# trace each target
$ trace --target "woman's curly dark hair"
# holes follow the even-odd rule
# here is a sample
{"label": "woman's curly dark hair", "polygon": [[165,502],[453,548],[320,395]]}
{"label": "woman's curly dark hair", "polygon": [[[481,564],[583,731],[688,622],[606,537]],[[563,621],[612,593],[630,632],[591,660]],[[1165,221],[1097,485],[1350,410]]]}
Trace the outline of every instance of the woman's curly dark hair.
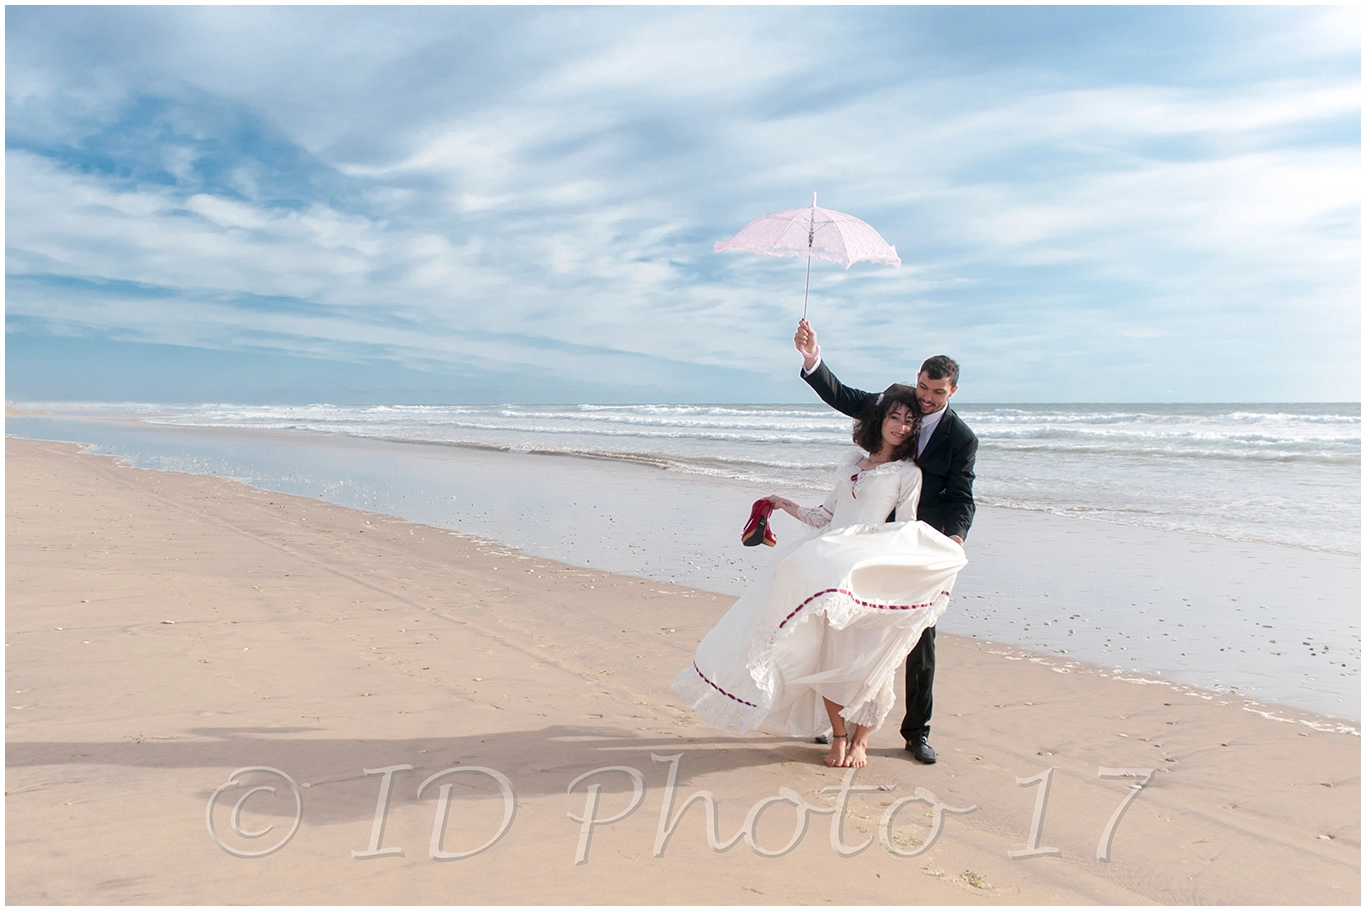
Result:
{"label": "woman's curly dark hair", "polygon": [[892,461],[900,461],[915,458],[921,420],[920,410],[914,387],[894,383],[886,389],[880,399],[869,405],[857,419],[852,432],[853,443],[873,455],[883,446],[882,427],[884,419],[893,405],[900,404],[908,407],[913,417],[913,427],[905,442],[893,452]]}

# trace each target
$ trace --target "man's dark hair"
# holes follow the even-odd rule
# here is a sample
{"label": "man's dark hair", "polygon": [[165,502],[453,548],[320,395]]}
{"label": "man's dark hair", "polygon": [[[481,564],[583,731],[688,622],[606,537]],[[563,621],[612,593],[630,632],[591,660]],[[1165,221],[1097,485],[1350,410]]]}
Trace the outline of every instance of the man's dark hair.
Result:
{"label": "man's dark hair", "polygon": [[854,443],[871,455],[877,452],[883,444],[882,431],[883,421],[893,405],[900,404],[908,408],[913,418],[913,426],[905,441],[893,452],[892,462],[915,458],[921,419],[919,405],[914,388],[900,384],[893,384],[872,404],[868,406],[856,421],[852,436]]}
{"label": "man's dark hair", "polygon": [[925,373],[932,379],[937,380],[948,378],[951,386],[958,386],[959,365],[946,355],[938,355],[929,358],[922,363],[920,372]]}

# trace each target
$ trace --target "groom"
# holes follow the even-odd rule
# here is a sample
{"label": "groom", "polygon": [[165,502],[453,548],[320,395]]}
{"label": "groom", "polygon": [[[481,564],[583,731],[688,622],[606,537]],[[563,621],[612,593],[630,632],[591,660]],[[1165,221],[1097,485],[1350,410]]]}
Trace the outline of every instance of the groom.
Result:
{"label": "groom", "polygon": [[[916,397],[921,410],[921,425],[916,461],[922,472],[922,485],[916,517],[962,545],[976,513],[972,487],[978,439],[948,406],[948,400],[957,390],[958,364],[941,354],[923,362],[916,384]],[[937,757],[928,740],[935,661],[934,647],[935,627],[928,627],[906,660],[906,714],[900,728],[908,751],[920,763],[933,764]],[[802,377],[828,405],[853,418],[881,396],[842,385],[821,360],[815,330],[804,320],[800,322],[793,342],[803,357]]]}

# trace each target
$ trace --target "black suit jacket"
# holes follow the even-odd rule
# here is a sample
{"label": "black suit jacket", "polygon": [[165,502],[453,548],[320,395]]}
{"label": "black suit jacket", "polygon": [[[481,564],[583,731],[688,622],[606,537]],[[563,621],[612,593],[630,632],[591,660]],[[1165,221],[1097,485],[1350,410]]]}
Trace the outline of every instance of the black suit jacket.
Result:
{"label": "black suit jacket", "polygon": [[[972,485],[978,440],[975,435],[947,406],[925,449],[916,461],[922,472],[922,488],[917,509],[917,518],[947,536],[957,535],[965,540],[975,513]],[[822,361],[809,375],[803,372],[802,377],[828,405],[856,419],[879,395],[842,385]]]}

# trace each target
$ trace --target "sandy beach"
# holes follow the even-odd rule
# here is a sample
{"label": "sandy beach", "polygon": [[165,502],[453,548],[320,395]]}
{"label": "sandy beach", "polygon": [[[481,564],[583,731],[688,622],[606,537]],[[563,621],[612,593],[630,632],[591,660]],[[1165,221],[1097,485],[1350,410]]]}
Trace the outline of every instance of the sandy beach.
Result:
{"label": "sandy beach", "polygon": [[[733,597],[531,557],[496,542],[202,475],[138,470],[66,443],[6,439],[7,900],[12,903],[749,904],[1358,904],[1360,900],[1360,737],[1354,724],[1184,686],[1145,682],[1104,668],[941,632],[933,739],[941,760],[932,767],[910,761],[892,724],[874,734],[869,766],[854,777],[818,764],[824,749],[771,731],[740,738],[716,733],[679,705],[668,683]],[[1021,566],[1060,525],[1003,521],[973,556],[1011,555]],[[997,614],[1048,597],[1022,569],[1016,590],[997,580],[990,594]],[[749,833],[723,852],[709,847],[704,809],[694,801],[669,835],[668,815],[703,790],[713,795],[720,842]],[[1086,565],[1077,576],[1088,592],[1120,588],[1124,574]],[[1200,591],[1201,555],[1171,561]]]}

